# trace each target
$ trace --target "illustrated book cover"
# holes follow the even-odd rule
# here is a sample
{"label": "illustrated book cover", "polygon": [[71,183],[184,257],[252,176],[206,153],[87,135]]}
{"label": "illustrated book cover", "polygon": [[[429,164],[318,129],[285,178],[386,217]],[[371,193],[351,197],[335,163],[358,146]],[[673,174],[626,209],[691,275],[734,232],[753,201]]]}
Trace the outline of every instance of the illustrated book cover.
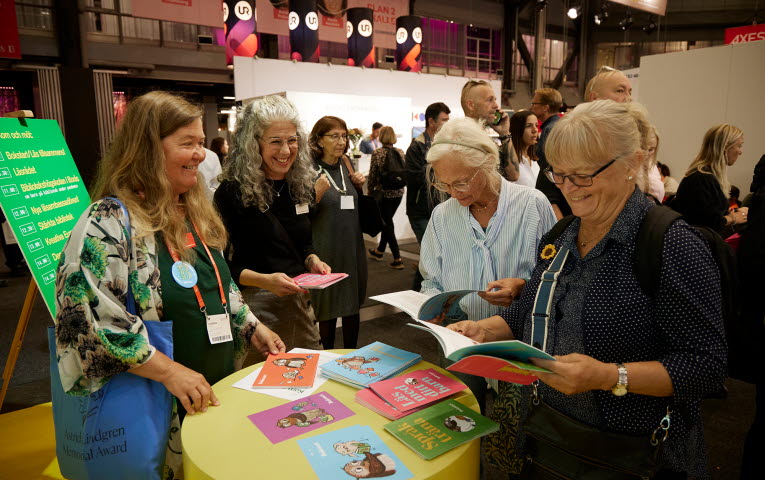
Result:
{"label": "illustrated book cover", "polygon": [[342,382],[357,388],[363,388],[374,382],[396,375],[413,365],[421,361],[421,355],[390,346],[378,341],[337,358],[334,362],[328,362],[320,367],[321,374],[334,380]]}
{"label": "illustrated book cover", "polygon": [[439,373],[433,369],[425,369],[411,372],[371,384],[370,388],[382,399],[401,411],[407,412],[443,399],[467,388],[467,386],[461,382]]}
{"label": "illustrated book cover", "polygon": [[459,290],[440,293],[434,296],[430,296],[411,290],[397,292],[370,297],[370,299],[391,305],[405,312],[413,319],[418,320],[427,321],[437,317],[442,314],[447,317],[455,317],[460,313],[459,302],[466,295],[477,292],[479,290]]}
{"label": "illustrated book cover", "polygon": [[319,362],[319,354],[311,354],[280,353],[275,355],[269,355],[262,368],[259,374],[251,386],[254,388],[283,388],[288,387],[305,388],[313,386]]}
{"label": "illustrated book cover", "polygon": [[355,401],[365,407],[391,420],[395,420],[426,407],[427,405],[409,410],[405,412],[398,409],[381,398],[369,388],[364,388],[357,391],[355,395]]}
{"label": "illustrated book cover", "polygon": [[310,437],[297,440],[298,445],[310,463],[314,471],[320,480],[331,480],[361,478],[385,478],[389,480],[406,480],[414,478],[411,472],[396,456],[393,452],[369,426],[356,425]]}
{"label": "illustrated book cover", "polygon": [[322,274],[304,273],[293,278],[297,285],[305,289],[323,289],[340,281],[348,277],[348,273],[336,273]]}
{"label": "illustrated book cover", "polygon": [[313,395],[247,416],[254,425],[274,444],[287,440],[349,417],[355,415],[355,413],[327,392],[320,392]]}
{"label": "illustrated book cover", "polygon": [[494,432],[500,428],[498,424],[453,399],[448,399],[383,426],[386,430],[424,459],[429,460],[472,440]]}

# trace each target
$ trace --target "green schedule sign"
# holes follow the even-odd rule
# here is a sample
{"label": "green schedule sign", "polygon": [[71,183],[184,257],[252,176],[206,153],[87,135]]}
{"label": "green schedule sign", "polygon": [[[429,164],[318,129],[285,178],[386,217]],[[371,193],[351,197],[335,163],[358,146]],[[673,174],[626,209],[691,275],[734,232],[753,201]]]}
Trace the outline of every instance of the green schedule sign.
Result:
{"label": "green schedule sign", "polygon": [[55,318],[55,289],[56,269],[62,250],[77,220],[91,201],[56,120],[0,118],[0,204],[51,315]]}

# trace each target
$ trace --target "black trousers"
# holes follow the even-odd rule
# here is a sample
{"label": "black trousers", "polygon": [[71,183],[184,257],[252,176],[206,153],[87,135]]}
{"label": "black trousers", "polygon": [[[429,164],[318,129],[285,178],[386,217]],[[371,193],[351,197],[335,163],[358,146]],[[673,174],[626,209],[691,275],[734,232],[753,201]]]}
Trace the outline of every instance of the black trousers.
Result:
{"label": "black trousers", "polygon": [[381,216],[386,224],[381,233],[380,241],[377,250],[383,253],[388,245],[395,260],[401,257],[397,241],[395,235],[395,229],[393,221],[394,215],[402,200],[402,197],[392,198],[387,198],[383,197],[380,201],[379,205]]}

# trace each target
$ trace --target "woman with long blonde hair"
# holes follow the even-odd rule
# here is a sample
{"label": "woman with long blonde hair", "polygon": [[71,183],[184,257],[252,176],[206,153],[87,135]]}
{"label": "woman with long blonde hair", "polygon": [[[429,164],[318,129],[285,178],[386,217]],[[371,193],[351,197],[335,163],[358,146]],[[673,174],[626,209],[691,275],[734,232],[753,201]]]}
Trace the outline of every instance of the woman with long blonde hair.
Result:
{"label": "woman with long blonde hair", "polygon": [[689,224],[706,226],[720,233],[725,227],[747,222],[747,208],[740,208],[728,214],[730,184],[727,177],[727,168],[733,165],[742,154],[744,139],[743,131],[733,125],[721,124],[709,129],[704,136],[701,149],[687,170],[678,188],[676,196],[671,206],[683,215]]}
{"label": "woman with long blonde hair", "polygon": [[[199,181],[198,167],[205,157],[201,109],[180,97],[156,90],[133,100],[109,150],[101,162],[90,196],[97,200],[83,213],[72,231],[58,267],[56,333],[58,363],[63,390],[75,395],[87,395],[100,389],[114,375],[127,371],[162,383],[190,414],[205,412],[210,404],[219,405],[210,385],[233,372],[243,358],[247,344],[271,354],[286,350],[282,340],[250,313],[231,277],[221,252],[227,241],[227,233]],[[172,320],[173,360],[151,344],[147,323]],[[167,460],[171,473],[180,471],[180,436],[171,434]],[[220,327],[215,342],[208,329],[211,319]],[[128,307],[132,296],[136,308]],[[173,428],[180,427],[176,416]]]}

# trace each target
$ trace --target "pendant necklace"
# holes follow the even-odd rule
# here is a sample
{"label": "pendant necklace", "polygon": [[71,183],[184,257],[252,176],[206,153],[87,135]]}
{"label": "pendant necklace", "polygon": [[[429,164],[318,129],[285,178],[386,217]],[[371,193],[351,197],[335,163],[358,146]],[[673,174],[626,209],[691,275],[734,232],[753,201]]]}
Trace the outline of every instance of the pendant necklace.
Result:
{"label": "pendant necklace", "polygon": [[476,205],[477,204],[473,204],[469,207],[476,209],[475,210],[479,212],[486,210],[489,207],[493,205],[498,200],[499,196],[496,197],[496,198],[487,204],[481,207]]}
{"label": "pendant necklace", "polygon": [[594,240],[602,237],[605,233],[609,231],[612,225],[610,225],[606,227],[606,228],[599,231],[592,237],[590,239],[584,240],[581,239],[582,235],[581,227],[580,230],[579,234],[580,238],[580,242],[579,245],[582,247],[586,247],[588,243],[590,243]]}
{"label": "pendant necklace", "polygon": [[274,190],[273,184],[271,184],[271,188],[274,193],[275,193],[276,197],[280,197],[280,194],[284,187],[287,183],[286,179],[285,181],[279,189],[278,192],[275,188]]}

